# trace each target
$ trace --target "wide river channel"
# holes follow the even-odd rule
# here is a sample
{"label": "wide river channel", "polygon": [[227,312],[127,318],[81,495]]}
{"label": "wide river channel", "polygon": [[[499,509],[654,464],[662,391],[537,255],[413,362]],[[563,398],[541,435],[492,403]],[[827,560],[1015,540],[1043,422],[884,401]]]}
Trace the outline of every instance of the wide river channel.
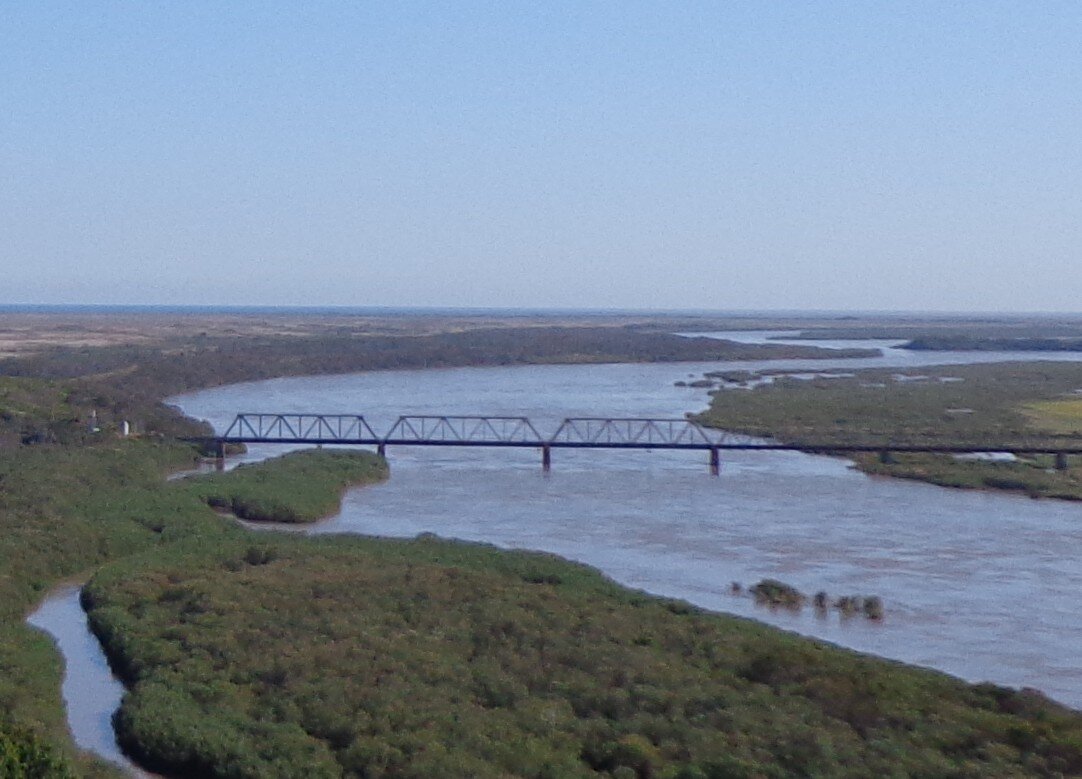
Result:
{"label": "wide river channel", "polygon": [[[1059,701],[1082,709],[1082,623],[1076,603],[1082,586],[1082,504],[951,489],[862,475],[841,459],[787,452],[723,452],[721,476],[710,477],[705,452],[554,450],[551,474],[542,475],[539,453],[530,449],[392,448],[387,452],[393,474],[385,484],[347,492],[341,514],[304,531],[410,537],[424,532],[507,547],[548,551],[595,566],[622,584],[765,622],[866,652],[938,669],[969,680],[1038,688]],[[916,369],[931,365],[1042,359],[1082,361],[1082,353],[926,353],[895,349],[890,342],[818,341],[821,346],[879,346],[882,358],[842,360],[529,366],[396,371],[282,379],[233,385],[169,399],[186,413],[224,431],[238,411],[360,413],[381,434],[402,414],[527,415],[544,435],[567,416],[679,416],[706,408],[705,390],[673,386],[712,370],[786,369],[794,372],[869,367]],[[730,591],[732,581],[748,585],[766,577],[779,578],[804,591],[881,596],[887,614],[882,621],[762,608]],[[284,447],[252,447],[244,461],[282,454]],[[763,341],[765,333],[716,334],[747,342]]]}

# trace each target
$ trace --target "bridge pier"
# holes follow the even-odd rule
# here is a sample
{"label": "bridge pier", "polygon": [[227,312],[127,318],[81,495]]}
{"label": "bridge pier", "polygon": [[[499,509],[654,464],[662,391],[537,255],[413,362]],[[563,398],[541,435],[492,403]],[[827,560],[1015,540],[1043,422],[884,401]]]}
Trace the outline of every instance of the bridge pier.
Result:
{"label": "bridge pier", "polygon": [[541,450],[542,454],[542,470],[545,475],[551,472],[551,447],[548,445],[543,445]]}
{"label": "bridge pier", "polygon": [[716,477],[720,475],[720,462],[719,449],[716,447],[710,447],[710,457],[709,464],[711,477],[712,476]]}
{"label": "bridge pier", "polygon": [[383,441],[377,444],[377,453],[379,457],[384,458],[386,457],[386,445]]}
{"label": "bridge pier", "polygon": [[1064,452],[1055,452],[1055,468],[1059,471],[1066,471],[1068,468],[1068,455]]}
{"label": "bridge pier", "polygon": [[225,443],[219,439],[215,444],[214,450],[215,470],[220,471],[224,471],[225,467]]}

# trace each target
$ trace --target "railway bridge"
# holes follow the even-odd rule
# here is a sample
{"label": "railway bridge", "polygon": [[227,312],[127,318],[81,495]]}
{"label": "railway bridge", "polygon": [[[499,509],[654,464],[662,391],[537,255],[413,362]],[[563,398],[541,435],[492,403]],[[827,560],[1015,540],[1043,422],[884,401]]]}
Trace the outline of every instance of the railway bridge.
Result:
{"label": "railway bridge", "polygon": [[529,418],[520,416],[450,415],[400,415],[387,432],[378,434],[362,415],[302,413],[240,413],[222,435],[198,440],[205,445],[210,445],[221,461],[228,444],[296,444],[355,446],[375,446],[381,456],[392,446],[532,448],[540,451],[543,471],[551,470],[553,449],[697,450],[708,453],[711,475],[719,475],[721,451],[794,451],[831,454],[876,453],[886,462],[895,453],[972,454],[1002,452],[1018,455],[1053,454],[1057,469],[1067,469],[1069,456],[1082,454],[1082,443],[1046,441],[1020,442],[1003,441],[912,443],[887,441],[879,443],[849,443],[832,441],[788,443],[735,434],[702,426],[687,418],[566,417],[551,433],[542,434]]}

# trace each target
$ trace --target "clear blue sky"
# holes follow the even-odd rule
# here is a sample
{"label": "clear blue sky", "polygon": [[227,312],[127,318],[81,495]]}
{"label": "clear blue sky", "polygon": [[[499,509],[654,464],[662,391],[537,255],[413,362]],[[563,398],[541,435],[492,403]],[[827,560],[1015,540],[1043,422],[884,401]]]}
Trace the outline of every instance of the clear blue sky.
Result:
{"label": "clear blue sky", "polygon": [[0,20],[0,303],[91,303],[1081,311],[1082,302],[1082,2],[633,2],[304,2],[43,0],[3,3]]}

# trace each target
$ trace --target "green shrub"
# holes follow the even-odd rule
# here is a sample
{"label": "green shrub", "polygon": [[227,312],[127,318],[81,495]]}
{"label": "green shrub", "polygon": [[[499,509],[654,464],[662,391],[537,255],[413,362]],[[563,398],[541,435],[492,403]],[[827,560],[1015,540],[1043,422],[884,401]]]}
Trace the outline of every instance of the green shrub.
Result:
{"label": "green shrub", "polygon": [[65,779],[76,776],[70,763],[50,744],[37,735],[27,729],[0,724],[0,779]]}
{"label": "green shrub", "polygon": [[95,631],[133,686],[117,721],[126,747],[161,769],[219,776],[272,775],[298,754],[319,772],[372,776],[700,777],[947,775],[962,766],[981,775],[1057,775],[1078,764],[1082,717],[1040,697],[989,686],[972,686],[936,673],[858,655],[742,620],[708,613],[619,588],[593,571],[554,558],[426,538],[415,540],[285,537],[274,540],[274,561],[260,566],[239,562],[261,546],[240,535],[211,544],[196,538],[103,568],[85,588]]}

